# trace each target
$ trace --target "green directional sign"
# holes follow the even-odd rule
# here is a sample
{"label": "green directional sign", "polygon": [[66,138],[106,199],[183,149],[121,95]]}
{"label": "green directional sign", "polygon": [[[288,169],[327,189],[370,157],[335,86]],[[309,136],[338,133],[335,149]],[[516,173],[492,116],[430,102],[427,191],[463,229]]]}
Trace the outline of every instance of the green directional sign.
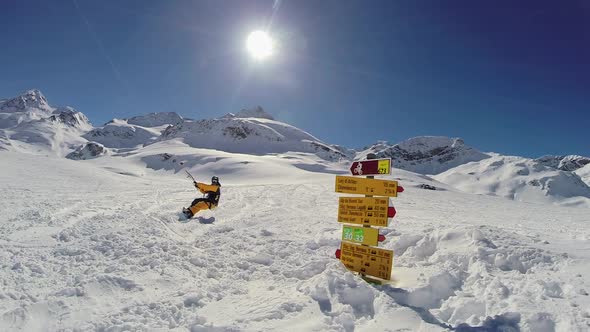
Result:
{"label": "green directional sign", "polygon": [[365,245],[376,246],[378,245],[378,237],[379,239],[378,229],[366,227],[362,227],[343,225],[342,240]]}

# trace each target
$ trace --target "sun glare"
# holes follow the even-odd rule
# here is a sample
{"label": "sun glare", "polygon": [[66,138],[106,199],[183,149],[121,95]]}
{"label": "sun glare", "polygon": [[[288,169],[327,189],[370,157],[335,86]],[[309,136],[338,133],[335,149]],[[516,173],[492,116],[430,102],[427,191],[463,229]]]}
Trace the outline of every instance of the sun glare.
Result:
{"label": "sun glare", "polygon": [[257,30],[249,34],[246,44],[248,52],[252,55],[251,56],[258,60],[262,60],[269,57],[273,54],[274,48],[273,41],[266,31]]}

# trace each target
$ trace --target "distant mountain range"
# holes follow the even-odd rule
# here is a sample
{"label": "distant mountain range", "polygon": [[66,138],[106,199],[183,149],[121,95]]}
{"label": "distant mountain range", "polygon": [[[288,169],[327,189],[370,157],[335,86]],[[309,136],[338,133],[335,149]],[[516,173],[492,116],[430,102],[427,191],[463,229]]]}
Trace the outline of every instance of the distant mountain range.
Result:
{"label": "distant mountain range", "polygon": [[536,159],[503,156],[492,153],[484,153],[467,145],[459,138],[429,136],[415,137],[396,144],[380,141],[359,151],[327,143],[298,128],[276,120],[260,106],[212,119],[190,120],[172,112],[146,114],[124,119],[114,119],[99,127],[94,127],[84,114],[70,107],[52,107],[39,90],[29,90],[19,96],[0,101],[0,150],[5,150],[38,154],[48,154],[80,160],[120,154],[163,142],[175,141],[193,148],[213,149],[233,153],[257,155],[275,155],[289,152],[314,155],[326,162],[341,163],[364,158],[371,152],[382,158],[391,158],[395,168],[432,176],[437,180],[467,192],[497,195],[513,199],[524,200],[553,197],[565,200],[567,204],[576,205],[576,199],[590,199],[590,158],[572,155],[566,156],[545,156]]}

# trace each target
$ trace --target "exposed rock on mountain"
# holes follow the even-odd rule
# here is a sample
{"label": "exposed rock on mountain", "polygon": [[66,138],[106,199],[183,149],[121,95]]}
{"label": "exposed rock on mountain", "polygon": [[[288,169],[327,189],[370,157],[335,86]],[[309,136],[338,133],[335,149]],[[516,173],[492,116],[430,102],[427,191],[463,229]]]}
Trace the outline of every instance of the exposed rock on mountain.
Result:
{"label": "exposed rock on mountain", "polygon": [[590,163],[590,158],[576,155],[554,156],[548,155],[534,160],[538,162],[548,167],[549,167],[565,171],[574,171],[579,169]]}
{"label": "exposed rock on mountain", "polygon": [[150,113],[145,115],[135,116],[127,119],[127,123],[131,125],[135,125],[145,127],[156,127],[166,125],[173,125],[181,123],[184,120],[181,116],[174,112],[162,112],[158,113]]}
{"label": "exposed rock on mountain", "polygon": [[108,150],[101,144],[94,142],[88,142],[66,156],[66,158],[76,160],[84,160],[91,159],[99,157],[108,153]]}

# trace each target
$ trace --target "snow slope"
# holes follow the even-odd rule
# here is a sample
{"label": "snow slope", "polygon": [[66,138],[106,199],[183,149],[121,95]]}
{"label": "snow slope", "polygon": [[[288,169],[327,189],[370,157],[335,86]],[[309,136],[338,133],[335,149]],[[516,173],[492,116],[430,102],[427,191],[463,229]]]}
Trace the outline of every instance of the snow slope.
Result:
{"label": "snow slope", "polygon": [[527,158],[493,155],[492,157],[475,163],[470,163],[459,166],[433,177],[437,180],[469,193],[491,195],[495,195],[515,200],[544,203],[557,203],[565,205],[578,205],[590,207],[590,187],[581,180],[579,176],[571,172],[557,170],[546,166],[539,162]]}
{"label": "snow slope", "polygon": [[383,141],[377,143],[365,149],[357,154],[357,159],[365,159],[367,154],[372,153],[376,154],[380,158],[391,158],[393,162],[394,167],[422,174],[437,174],[452,168],[468,162],[486,159],[490,156],[480,152],[475,149],[465,145],[462,139],[436,136],[423,136],[411,138],[398,144],[393,145]]}
{"label": "snow slope", "polygon": [[587,165],[579,169],[574,172],[575,173],[588,185],[590,186],[590,164],[587,164]]}
{"label": "snow slope", "polygon": [[[334,174],[311,173],[296,164],[319,158],[312,154],[268,156],[245,155],[193,148],[178,141],[160,142],[123,156],[109,156],[81,161],[0,151],[0,267],[0,331],[78,330],[83,331],[163,330],[186,331],[438,331],[446,330],[469,331],[478,326],[483,331],[586,331],[590,326],[590,228],[587,210],[506,200],[497,197],[472,195],[450,190],[423,190],[413,186],[423,181],[436,185],[426,176],[393,170],[407,190],[393,201],[399,215],[381,233],[388,237],[381,247],[395,250],[392,285],[372,286],[348,271],[332,256],[339,243],[341,227],[336,221],[338,194],[334,193]],[[197,195],[180,167],[186,165],[197,178],[205,180],[213,172],[221,171],[222,194],[220,207],[184,224],[177,221],[176,213]],[[156,159],[164,150],[172,157]]]}

